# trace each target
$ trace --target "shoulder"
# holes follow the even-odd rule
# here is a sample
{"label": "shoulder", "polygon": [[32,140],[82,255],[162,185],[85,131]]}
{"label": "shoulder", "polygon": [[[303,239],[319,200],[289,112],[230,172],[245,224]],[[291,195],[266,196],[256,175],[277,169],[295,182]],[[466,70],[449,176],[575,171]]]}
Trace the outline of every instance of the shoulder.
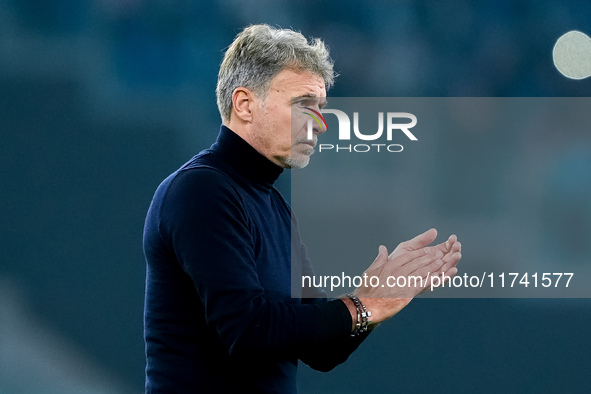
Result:
{"label": "shoulder", "polygon": [[232,178],[219,169],[205,165],[201,165],[188,168],[182,168],[174,174],[168,185],[165,198],[165,204],[169,205],[171,202],[174,206],[189,204],[193,206],[206,205],[213,202],[241,199],[239,189]]}
{"label": "shoulder", "polygon": [[196,191],[207,188],[207,189],[216,188],[231,188],[235,187],[235,183],[232,178],[219,169],[208,165],[201,165],[188,168],[182,168],[175,173],[172,181],[170,187],[187,189]]}
{"label": "shoulder", "polygon": [[216,227],[230,228],[235,227],[240,223],[246,226],[248,219],[243,198],[233,180],[228,176],[219,170],[211,167],[194,167],[192,168],[178,171],[171,180],[163,198],[160,214],[160,228],[162,234],[174,235],[179,233],[192,234],[196,231],[201,231],[207,228],[211,231]]}
{"label": "shoulder", "polygon": [[192,189],[215,188],[224,188],[237,189],[237,184],[229,174],[227,169],[222,161],[210,150],[204,150],[190,160],[182,166],[172,175],[173,179],[170,183],[170,187],[194,190]]}

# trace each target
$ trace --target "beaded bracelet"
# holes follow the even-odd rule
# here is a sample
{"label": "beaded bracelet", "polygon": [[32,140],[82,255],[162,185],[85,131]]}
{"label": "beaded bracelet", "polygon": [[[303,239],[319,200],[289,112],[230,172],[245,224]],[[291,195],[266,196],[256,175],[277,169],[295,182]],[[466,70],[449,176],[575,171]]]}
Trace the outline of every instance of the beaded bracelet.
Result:
{"label": "beaded bracelet", "polygon": [[360,335],[360,333],[368,331],[369,324],[372,322],[368,319],[371,317],[371,311],[368,311],[363,303],[354,295],[350,293],[344,295],[349,298],[354,304],[356,308],[357,314],[357,319],[356,326],[350,336],[353,337]]}

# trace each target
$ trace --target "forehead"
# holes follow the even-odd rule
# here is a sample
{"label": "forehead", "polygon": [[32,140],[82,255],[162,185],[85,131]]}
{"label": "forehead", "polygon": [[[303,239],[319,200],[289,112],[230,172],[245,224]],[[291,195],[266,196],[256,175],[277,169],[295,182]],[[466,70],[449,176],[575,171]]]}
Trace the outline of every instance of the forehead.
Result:
{"label": "forehead", "polygon": [[324,79],[318,75],[308,71],[299,72],[289,69],[285,69],[275,76],[271,82],[269,93],[286,95],[288,97],[310,96],[321,97],[326,97],[326,92]]}

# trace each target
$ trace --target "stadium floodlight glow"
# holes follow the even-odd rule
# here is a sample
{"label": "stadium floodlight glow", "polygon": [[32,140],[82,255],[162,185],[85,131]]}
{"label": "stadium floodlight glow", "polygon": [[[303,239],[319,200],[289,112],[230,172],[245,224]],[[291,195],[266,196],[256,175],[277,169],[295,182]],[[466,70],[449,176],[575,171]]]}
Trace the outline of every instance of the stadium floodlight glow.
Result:
{"label": "stadium floodlight glow", "polygon": [[579,80],[591,76],[591,38],[580,31],[572,30],[559,37],[553,49],[553,60],[556,67],[563,75],[569,78]]}

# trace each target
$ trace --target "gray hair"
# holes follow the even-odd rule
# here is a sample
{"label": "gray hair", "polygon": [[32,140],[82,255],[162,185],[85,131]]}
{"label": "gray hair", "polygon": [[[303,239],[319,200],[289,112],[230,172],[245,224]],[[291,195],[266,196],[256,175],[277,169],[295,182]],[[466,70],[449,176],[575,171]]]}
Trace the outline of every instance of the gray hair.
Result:
{"label": "gray hair", "polygon": [[333,62],[329,56],[329,51],[322,40],[315,38],[309,43],[301,33],[286,29],[277,29],[265,24],[249,26],[239,33],[226,52],[219,71],[216,91],[218,108],[224,122],[229,121],[233,105],[232,96],[235,89],[239,87],[245,87],[251,90],[264,102],[269,91],[271,80],[284,69],[292,69],[296,71],[309,71],[316,74],[324,79],[327,90],[333,85],[335,76],[333,69]]}

